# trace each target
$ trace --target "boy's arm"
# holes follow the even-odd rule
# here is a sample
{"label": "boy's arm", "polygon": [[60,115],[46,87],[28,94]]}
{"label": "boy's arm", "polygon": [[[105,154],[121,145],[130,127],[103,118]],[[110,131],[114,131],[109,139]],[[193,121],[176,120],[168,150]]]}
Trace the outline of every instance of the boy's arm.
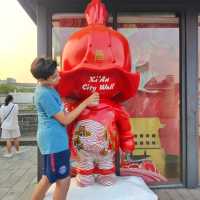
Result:
{"label": "boy's arm", "polygon": [[99,95],[98,93],[94,93],[86,99],[78,106],[72,111],[68,113],[65,114],[64,112],[60,112],[55,114],[54,117],[54,118],[62,124],[66,126],[69,124],[78,117],[83,110],[88,106],[92,104],[97,104],[95,103],[99,101]]}

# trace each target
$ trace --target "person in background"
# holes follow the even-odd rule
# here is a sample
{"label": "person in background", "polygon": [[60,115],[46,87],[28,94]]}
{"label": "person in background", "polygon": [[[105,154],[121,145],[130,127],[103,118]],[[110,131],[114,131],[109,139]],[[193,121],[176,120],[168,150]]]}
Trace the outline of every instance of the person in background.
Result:
{"label": "person in background", "polygon": [[91,105],[99,101],[99,93],[94,93],[86,99],[77,107],[73,111],[69,112],[65,112],[63,103],[62,103],[59,95],[54,88],[59,82],[60,78],[59,72],[57,70],[57,65],[56,61],[50,59],[44,58],[36,58],[33,62],[31,66],[31,72],[33,76],[37,79],[38,83],[35,93],[35,104],[37,109],[38,115],[38,123],[37,140],[38,146],[43,158],[43,175],[41,179],[35,189],[32,196],[32,200],[40,200],[44,199],[46,192],[52,183],[56,183],[56,187],[53,195],[53,199],[58,200],[65,200],[66,198],[70,183],[70,154],[68,136],[66,133],[66,126],[70,124],[86,107]]}
{"label": "person in background", "polygon": [[1,138],[6,140],[6,148],[7,152],[2,156],[9,158],[13,156],[12,147],[14,143],[14,145],[16,153],[21,153],[19,145],[19,137],[21,136],[18,121],[18,105],[13,103],[13,96],[11,95],[7,95],[7,96],[5,99],[5,103],[1,106],[0,110],[1,128],[2,129]]}

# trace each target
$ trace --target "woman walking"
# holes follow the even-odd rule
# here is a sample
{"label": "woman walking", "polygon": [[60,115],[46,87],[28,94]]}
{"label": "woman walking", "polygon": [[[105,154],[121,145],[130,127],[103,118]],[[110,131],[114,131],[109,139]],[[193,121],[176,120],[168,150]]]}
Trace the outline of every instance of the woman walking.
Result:
{"label": "woman walking", "polygon": [[13,103],[13,97],[12,95],[8,95],[5,99],[5,103],[1,106],[0,111],[1,126],[2,130],[1,138],[6,140],[6,149],[7,151],[3,156],[8,158],[13,156],[12,149],[12,142],[13,142],[16,152],[16,153],[20,153],[19,148],[19,137],[21,136],[19,128],[18,119],[18,105]]}

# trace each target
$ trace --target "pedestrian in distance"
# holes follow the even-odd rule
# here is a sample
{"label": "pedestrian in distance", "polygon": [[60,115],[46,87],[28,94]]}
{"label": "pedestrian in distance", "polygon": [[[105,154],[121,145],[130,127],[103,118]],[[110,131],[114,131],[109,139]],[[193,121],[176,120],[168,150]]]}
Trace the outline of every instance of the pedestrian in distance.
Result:
{"label": "pedestrian in distance", "polygon": [[21,153],[20,148],[19,139],[21,135],[20,132],[18,120],[18,115],[19,109],[17,104],[13,103],[13,96],[11,95],[7,95],[7,96],[5,99],[5,103],[1,106],[0,110],[1,128],[2,129],[1,138],[6,140],[6,153],[2,156],[9,158],[13,156],[14,154],[14,152],[12,152],[12,148],[14,145],[15,151],[15,153]]}

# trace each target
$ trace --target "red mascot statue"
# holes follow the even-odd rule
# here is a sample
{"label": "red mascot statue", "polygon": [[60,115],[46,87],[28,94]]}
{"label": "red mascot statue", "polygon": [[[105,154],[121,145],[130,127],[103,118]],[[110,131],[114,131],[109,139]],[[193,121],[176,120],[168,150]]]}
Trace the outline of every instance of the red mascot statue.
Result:
{"label": "red mascot statue", "polygon": [[131,130],[131,126],[129,120],[129,116],[120,103],[130,98],[136,93],[139,83],[140,77],[138,73],[131,73],[131,62],[129,46],[127,41],[123,35],[109,27],[105,26],[108,16],[108,14],[104,4],[99,0],[92,0],[88,5],[85,12],[88,25],[72,35],[65,46],[62,55],[62,60],[61,79],[57,89],[64,101],[66,110],[71,110],[77,106],[83,100],[94,92],[100,93],[100,100],[99,104],[94,105],[85,109],[72,125],[68,128],[68,132],[71,137],[71,144],[72,152],[76,153],[78,161],[77,172],[76,178],[80,186],[87,186],[97,182],[104,185],[112,185],[116,179],[115,174],[114,155],[120,148],[123,152],[130,153],[134,151],[134,136]]}

